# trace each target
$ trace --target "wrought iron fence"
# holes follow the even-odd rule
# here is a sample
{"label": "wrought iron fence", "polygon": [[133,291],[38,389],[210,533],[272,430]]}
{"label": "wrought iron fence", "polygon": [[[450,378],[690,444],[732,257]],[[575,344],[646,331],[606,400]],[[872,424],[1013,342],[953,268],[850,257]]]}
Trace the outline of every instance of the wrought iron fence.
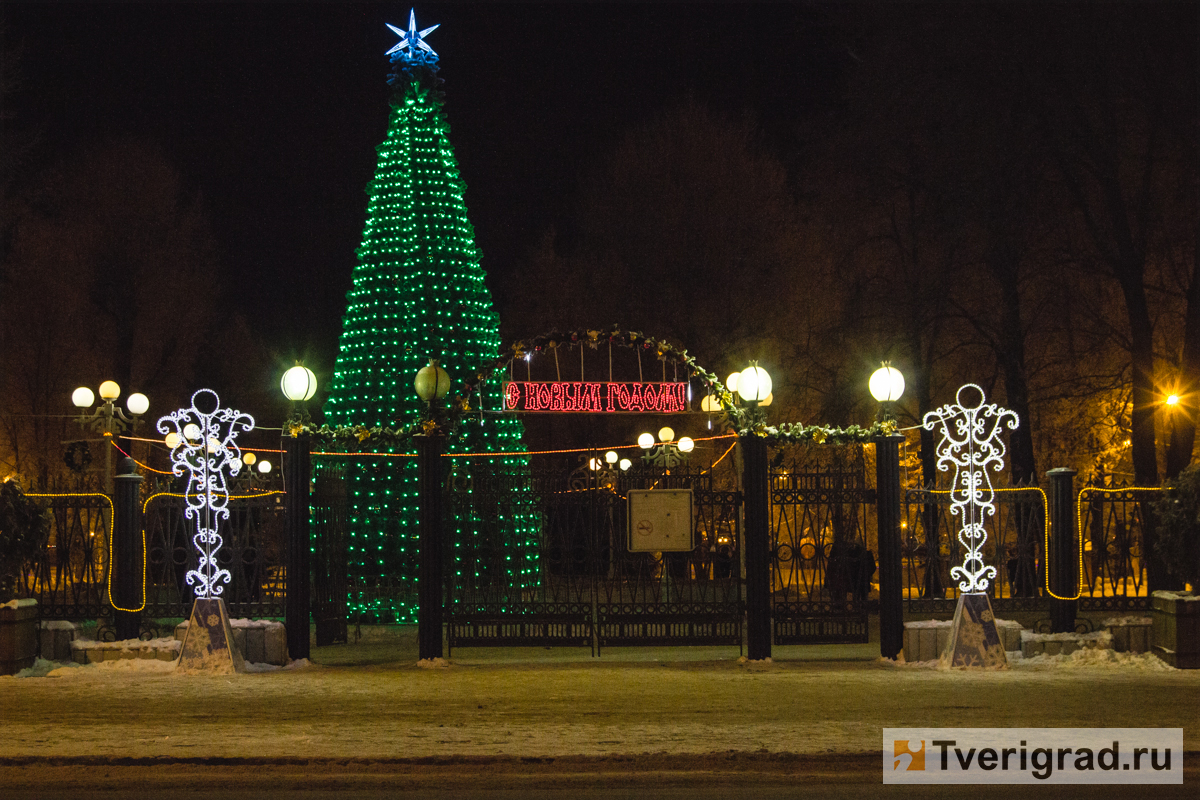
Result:
{"label": "wrought iron fence", "polygon": [[[1046,531],[1046,504],[1044,492],[1039,487],[1015,487],[1011,489],[997,489],[994,503],[995,513],[982,520],[988,536],[982,552],[985,563],[996,567],[997,573],[987,590],[996,611],[1033,611],[1048,608],[1044,599],[1045,574],[1044,551]],[[957,534],[962,522],[952,514],[949,490],[911,489],[905,492],[902,525],[902,559],[906,581],[904,594],[908,611],[927,613],[953,613],[959,592],[958,581],[951,578],[950,569],[963,561],[964,547]]]}
{"label": "wrought iron fence", "polygon": [[38,599],[39,615],[47,619],[93,619],[109,614],[111,607],[107,593],[107,579],[110,554],[113,513],[112,503],[106,495],[96,492],[64,493],[32,493],[28,495],[49,511],[52,522],[50,535],[38,558],[23,573],[23,595]]}
{"label": "wrought iron fence", "polygon": [[[220,567],[230,571],[231,578],[222,595],[232,617],[280,617],[284,615],[286,547],[283,495],[279,493],[259,493],[251,495],[234,495],[229,502],[230,519],[219,521],[218,532],[224,540],[217,559]],[[195,588],[187,583],[186,574],[198,566],[198,552],[192,542],[196,531],[194,520],[186,518],[184,496],[172,493],[158,493],[150,496],[145,502],[143,519],[146,551],[146,615],[157,618],[180,618],[189,615]]]}
{"label": "wrought iron fence", "polygon": [[1149,609],[1147,569],[1143,559],[1146,504],[1158,498],[1160,489],[1103,485],[1084,487],[1079,493],[1076,504],[1078,541],[1082,544],[1079,584],[1081,610],[1140,610]]}
{"label": "wrought iron fence", "polygon": [[793,446],[777,447],[770,476],[772,544],[772,609],[776,644],[868,641],[868,598],[876,569],[875,490],[867,485],[864,452],[861,444],[835,448]]}

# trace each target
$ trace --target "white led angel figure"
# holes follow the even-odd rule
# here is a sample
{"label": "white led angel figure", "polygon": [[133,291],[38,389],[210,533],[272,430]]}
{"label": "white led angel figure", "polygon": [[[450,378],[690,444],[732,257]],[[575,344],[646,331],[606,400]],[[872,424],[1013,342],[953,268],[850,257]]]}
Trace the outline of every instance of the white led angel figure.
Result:
{"label": "white led angel figure", "polygon": [[242,467],[241,453],[235,442],[239,430],[247,431],[254,428],[254,418],[235,410],[221,408],[216,392],[203,388],[192,395],[192,406],[163,417],[157,423],[158,432],[168,435],[168,441],[174,443],[171,453],[173,473],[178,476],[188,475],[185,517],[196,520],[197,531],[192,540],[199,553],[198,567],[185,575],[188,586],[194,585],[196,598],[219,597],[231,579],[230,571],[219,566],[217,556],[223,540],[218,531],[219,521],[229,518],[227,476],[236,476]]}
{"label": "white led angel figure", "polygon": [[[1020,421],[1016,413],[993,404],[985,404],[986,397],[981,387],[966,383],[956,394],[957,403],[928,413],[923,417],[923,428],[932,431],[940,425],[943,436],[936,449],[938,471],[948,471],[953,465],[954,475],[951,491],[951,513],[958,516],[962,524],[957,537],[966,549],[963,564],[952,568],[951,576],[959,581],[959,590],[965,594],[984,594],[996,573],[995,567],[984,564],[982,550],[987,535],[984,526],[985,517],[994,515],[994,492],[988,470],[1001,471],[1004,465],[1005,447],[1000,437],[1004,427],[1014,431]],[[968,390],[978,391],[979,401],[971,407],[964,402],[963,393]]]}

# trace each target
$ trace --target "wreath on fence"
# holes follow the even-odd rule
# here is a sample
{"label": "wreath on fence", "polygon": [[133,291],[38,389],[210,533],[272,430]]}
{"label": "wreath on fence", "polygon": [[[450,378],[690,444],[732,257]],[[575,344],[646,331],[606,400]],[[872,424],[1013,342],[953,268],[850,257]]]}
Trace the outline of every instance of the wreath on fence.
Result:
{"label": "wreath on fence", "polygon": [[63,459],[66,466],[74,472],[79,473],[85,472],[92,462],[92,455],[88,443],[82,440],[71,442],[67,447]]}

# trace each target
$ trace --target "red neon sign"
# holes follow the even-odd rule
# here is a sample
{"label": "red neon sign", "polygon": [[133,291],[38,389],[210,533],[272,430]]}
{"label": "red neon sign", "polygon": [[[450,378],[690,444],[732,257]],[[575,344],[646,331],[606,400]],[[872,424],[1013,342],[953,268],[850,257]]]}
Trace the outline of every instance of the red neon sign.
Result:
{"label": "red neon sign", "polygon": [[503,383],[504,408],[509,411],[577,413],[631,413],[638,412],[679,413],[687,411],[687,382],[656,383],[602,382],[526,382],[508,381]]}

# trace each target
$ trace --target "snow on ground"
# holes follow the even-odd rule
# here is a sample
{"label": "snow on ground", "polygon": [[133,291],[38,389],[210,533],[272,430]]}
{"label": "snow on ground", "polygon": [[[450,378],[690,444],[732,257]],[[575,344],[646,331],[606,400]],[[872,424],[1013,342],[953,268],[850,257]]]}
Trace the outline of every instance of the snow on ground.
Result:
{"label": "snow on ground", "polygon": [[[20,678],[81,678],[111,675],[126,675],[131,673],[150,674],[168,674],[174,670],[175,662],[152,659],[128,659],[110,660],[83,665],[73,662],[56,662],[38,658],[33,666],[20,671],[13,676],[2,676]],[[312,665],[308,659],[292,660],[287,666],[249,662],[245,663],[246,673],[262,673],[298,669]]]}
{"label": "snow on ground", "polygon": [[[1166,671],[1175,672],[1175,668],[1150,653],[1139,654],[1118,652],[1114,650],[1101,648],[1087,648],[1078,650],[1066,655],[1040,655],[1028,658],[1023,657],[1021,651],[1011,651],[1007,653],[1009,669],[1036,671],[1090,669],[1151,672]],[[885,666],[906,669],[939,669],[939,660],[912,662],[895,662],[881,657],[878,662]],[[972,670],[951,670],[955,673],[971,674]]]}

